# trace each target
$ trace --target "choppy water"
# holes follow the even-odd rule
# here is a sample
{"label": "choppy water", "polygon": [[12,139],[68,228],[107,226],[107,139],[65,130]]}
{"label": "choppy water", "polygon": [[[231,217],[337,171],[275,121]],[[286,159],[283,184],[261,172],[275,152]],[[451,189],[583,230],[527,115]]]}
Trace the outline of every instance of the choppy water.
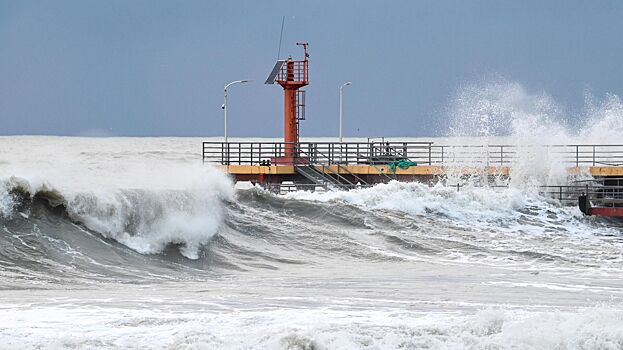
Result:
{"label": "choppy water", "polygon": [[[448,179],[465,182],[460,191],[439,185],[431,187],[415,183],[391,183],[349,192],[272,194],[257,188],[236,189],[230,179],[200,161],[200,138],[114,138],[0,137],[0,349],[559,349],[623,349],[623,222],[585,217],[577,210],[538,196],[534,186],[568,181],[564,165],[536,147],[516,158],[508,188],[473,187],[482,180]],[[504,144],[532,145],[574,143],[620,144],[623,137],[623,105],[617,95],[589,104],[574,129],[560,107],[548,95],[533,95],[516,83],[500,82],[464,87],[450,109],[454,115],[446,133],[453,137],[432,139],[439,144]]]}
{"label": "choppy water", "polygon": [[229,179],[212,168],[199,164],[200,139],[181,139],[0,137],[0,314],[1,348],[19,348],[358,349],[623,349],[623,223],[583,217],[576,208],[560,206],[520,186],[506,189],[431,187],[415,183],[391,183],[349,192],[296,193],[280,196],[256,188],[237,191]]}

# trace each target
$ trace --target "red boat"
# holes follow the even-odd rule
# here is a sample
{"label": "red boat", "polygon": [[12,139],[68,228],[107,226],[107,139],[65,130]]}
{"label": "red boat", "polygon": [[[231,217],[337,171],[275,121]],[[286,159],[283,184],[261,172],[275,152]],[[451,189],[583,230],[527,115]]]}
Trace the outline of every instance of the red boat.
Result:
{"label": "red boat", "polygon": [[585,215],[611,217],[623,217],[623,179],[618,178],[610,179],[601,179],[592,181],[586,185],[586,189],[583,194],[578,197],[578,202],[579,208]]}

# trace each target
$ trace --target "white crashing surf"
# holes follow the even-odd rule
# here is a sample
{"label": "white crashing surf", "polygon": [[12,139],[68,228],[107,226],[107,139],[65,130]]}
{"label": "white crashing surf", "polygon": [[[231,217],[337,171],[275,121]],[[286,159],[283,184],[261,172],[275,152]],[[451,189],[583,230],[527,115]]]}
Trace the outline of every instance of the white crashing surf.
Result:
{"label": "white crashing surf", "polygon": [[[484,167],[490,165],[485,153],[487,145],[514,145],[517,150],[511,161],[512,174],[511,185],[518,188],[527,188],[539,185],[550,185],[565,184],[568,180],[567,167],[572,165],[564,162],[560,153],[547,146],[552,145],[581,144],[620,144],[623,137],[623,104],[618,96],[609,94],[602,100],[597,100],[591,96],[587,96],[584,111],[578,115],[571,115],[548,94],[541,92],[530,92],[521,84],[503,79],[497,79],[475,84],[469,84],[460,88],[450,107],[448,146],[469,144],[482,147],[480,154],[477,148],[466,150],[469,154],[463,154],[460,161],[448,165]],[[578,174],[578,178],[587,178],[588,174]]]}
{"label": "white crashing surf", "polygon": [[[214,168],[187,161],[152,158],[148,149],[145,153],[134,152],[125,157],[133,140],[76,139],[77,148],[66,142],[48,142],[48,147],[39,155],[40,161],[33,160],[24,154],[12,154],[3,160],[5,164],[0,168],[0,213],[5,216],[13,213],[15,204],[10,191],[17,187],[33,196],[39,193],[54,193],[52,205],[64,204],[71,219],[104,236],[115,240],[141,253],[160,253],[170,244],[177,244],[184,256],[194,259],[199,257],[199,248],[208,242],[218,231],[223,223],[225,202],[233,200],[234,194],[233,186],[229,178]],[[24,137],[21,141],[36,143],[41,142],[40,138]],[[54,164],[47,161],[55,158]]]}
{"label": "white crashing surf", "polygon": [[495,234],[503,233],[514,236],[519,232],[529,232],[531,236],[554,233],[584,237],[595,235],[618,235],[618,229],[605,226],[595,226],[575,207],[566,207],[532,192],[514,188],[499,188],[465,185],[459,189],[439,183],[432,186],[420,183],[408,183],[393,181],[386,184],[378,184],[373,187],[343,191],[313,192],[301,191],[285,194],[284,198],[329,203],[342,203],[356,206],[365,210],[388,210],[406,214],[415,218],[424,217],[446,223],[453,226]]}
{"label": "white crashing surf", "polygon": [[344,191],[312,192],[294,192],[286,194],[286,198],[320,201],[323,202],[338,201],[370,209],[381,209],[399,211],[415,216],[426,215],[439,215],[456,220],[465,221],[488,219],[494,220],[513,217],[517,215],[517,210],[523,208],[528,199],[519,191],[512,189],[502,192],[486,188],[473,187],[469,188],[462,187],[461,190],[441,184],[431,186],[415,182],[409,183],[394,181],[385,184],[379,184],[373,187]]}
{"label": "white crashing surf", "polygon": [[141,253],[160,253],[168,244],[179,244],[181,253],[188,258],[197,259],[200,247],[208,242],[217,232],[223,221],[223,202],[222,193],[209,189],[198,189],[183,191],[172,191],[120,190],[112,192],[97,192],[81,193],[71,197],[67,204],[67,211],[72,219],[101,234],[105,237],[113,239]]}
{"label": "white crashing surf", "polygon": [[10,193],[10,187],[7,183],[3,181],[4,182],[0,182],[0,218],[8,216],[12,214],[14,210],[14,201]]}
{"label": "white crashing surf", "polygon": [[[495,309],[487,309],[471,314],[456,312],[437,313],[427,312],[413,313],[398,309],[345,311],[337,310],[282,309],[265,311],[239,310],[235,317],[217,312],[209,312],[200,306],[181,315],[155,302],[154,309],[110,309],[106,307],[92,308],[77,306],[70,309],[48,307],[41,310],[2,310],[0,325],[6,328],[4,343],[11,347],[19,344],[34,348],[44,347],[109,349],[112,343],[119,348],[232,349],[370,349],[529,349],[540,350],[553,349],[614,350],[623,348],[623,311],[618,307],[599,307],[568,311],[549,310],[545,312]],[[15,328],[10,325],[24,319],[32,326],[27,328]],[[81,328],[71,327],[67,320],[81,323]],[[41,317],[40,311],[44,311],[52,317]]]}

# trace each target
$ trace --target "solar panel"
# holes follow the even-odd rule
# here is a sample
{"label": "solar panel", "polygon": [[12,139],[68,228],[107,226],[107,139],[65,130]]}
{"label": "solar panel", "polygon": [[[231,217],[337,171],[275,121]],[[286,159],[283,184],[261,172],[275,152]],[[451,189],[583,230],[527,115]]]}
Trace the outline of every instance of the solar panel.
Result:
{"label": "solar panel", "polygon": [[265,84],[274,84],[278,73],[285,62],[285,60],[278,60],[273,68],[266,81],[265,80]]}

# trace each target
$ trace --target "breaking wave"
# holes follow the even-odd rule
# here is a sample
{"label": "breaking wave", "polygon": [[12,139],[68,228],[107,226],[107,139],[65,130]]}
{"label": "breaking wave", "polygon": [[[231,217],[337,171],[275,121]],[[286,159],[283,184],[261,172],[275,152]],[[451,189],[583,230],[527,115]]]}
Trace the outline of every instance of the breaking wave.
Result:
{"label": "breaking wave", "polygon": [[531,92],[521,84],[506,79],[500,78],[462,86],[458,91],[449,106],[448,129],[441,133],[464,141],[469,138],[476,143],[485,143],[502,139],[516,145],[536,145],[578,143],[615,144],[619,143],[623,134],[623,104],[619,96],[607,93],[601,100],[587,92],[583,112],[577,116],[569,115],[565,108],[556,102],[554,98],[545,92]]}
{"label": "breaking wave", "polygon": [[4,220],[19,215],[28,216],[34,200],[45,201],[50,207],[63,210],[57,214],[107,238],[113,239],[140,253],[147,254],[154,254],[162,252],[170,245],[179,245],[181,254],[191,259],[197,259],[202,245],[207,244],[223,224],[225,203],[233,200],[233,188],[231,182],[224,176],[213,171],[194,167],[185,171],[195,171],[195,181],[186,188],[178,183],[173,189],[159,188],[102,188],[98,186],[90,190],[61,190],[46,182],[32,182],[22,178],[12,177],[2,181],[0,195],[0,212]]}
{"label": "breaking wave", "polygon": [[[620,145],[623,138],[623,104],[618,95],[608,94],[600,100],[590,94],[586,95],[586,104],[582,113],[578,115],[571,115],[549,95],[543,92],[531,92],[519,83],[501,78],[474,84],[468,84],[460,88],[449,107],[448,129],[446,133],[449,137],[446,143],[451,146],[458,146],[468,144],[484,147],[480,149],[472,148],[455,163],[450,165],[483,167],[489,165],[485,147],[493,145],[515,145],[517,150],[511,161],[512,173],[510,184],[516,188],[533,188],[539,185],[554,185],[567,183],[569,177],[566,168],[570,165],[564,162],[560,153],[550,151],[547,146],[576,144],[591,145]],[[459,177],[450,173],[453,182],[463,182]],[[577,178],[582,179],[590,178],[587,174],[578,174]]]}
{"label": "breaking wave", "polygon": [[[450,136],[443,143],[486,145],[509,143],[527,147],[513,163],[512,179],[450,176],[435,185],[395,182],[342,192],[296,192],[278,196],[256,187],[235,190],[231,179],[210,166],[196,165],[198,139],[90,139],[31,137],[0,138],[7,150],[0,161],[0,289],[13,293],[0,311],[0,332],[7,344],[68,347],[177,347],[319,349],[383,348],[564,349],[620,349],[623,345],[620,280],[623,263],[623,222],[584,217],[576,207],[566,207],[539,194],[536,185],[566,183],[569,179],[564,164],[538,146],[566,142],[619,142],[623,136],[623,107],[617,95],[588,103],[581,131],[569,132],[563,109],[545,94],[532,94],[520,85],[505,81],[465,87],[456,98]],[[59,283],[64,290],[75,289],[70,301],[53,290]],[[20,295],[21,289],[42,289],[41,294]],[[456,164],[483,167],[488,164],[469,162]]]}

